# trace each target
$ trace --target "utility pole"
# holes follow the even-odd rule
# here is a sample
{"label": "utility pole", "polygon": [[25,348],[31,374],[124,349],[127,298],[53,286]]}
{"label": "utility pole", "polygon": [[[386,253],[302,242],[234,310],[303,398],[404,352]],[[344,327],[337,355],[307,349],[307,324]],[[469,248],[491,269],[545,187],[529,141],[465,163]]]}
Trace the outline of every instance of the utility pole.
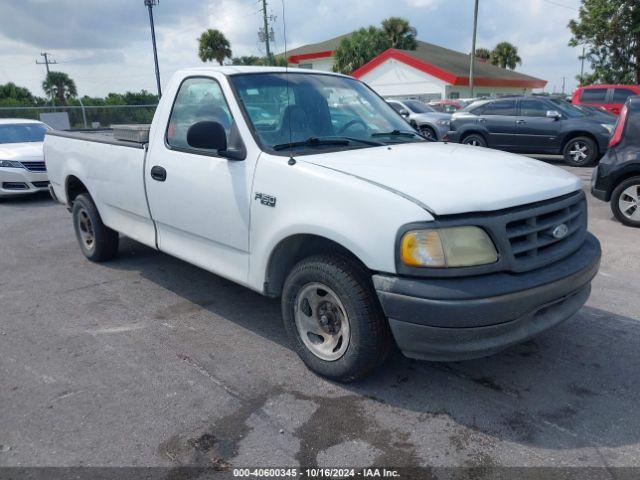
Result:
{"label": "utility pole", "polygon": [[580,80],[580,84],[583,85],[584,81],[584,69],[585,51],[585,47],[583,46],[581,58],[581,63]]}
{"label": "utility pole", "polygon": [[475,5],[474,6],[473,29],[472,40],[472,48],[470,57],[470,71],[469,75],[470,97],[474,99],[474,76],[475,58],[477,27],[478,10],[479,4],[479,0],[474,0]]}
{"label": "utility pole", "polygon": [[566,77],[563,76],[562,79],[562,94],[565,95],[565,87]]}
{"label": "utility pole", "polygon": [[269,29],[269,19],[267,7],[267,0],[262,0],[262,4],[263,6],[262,10],[263,16],[263,26],[264,30],[260,34],[261,39],[264,38],[267,61],[271,64],[272,60],[270,45],[271,36],[272,34]]}
{"label": "utility pole", "polygon": [[155,67],[155,71],[157,86],[158,97],[161,98],[161,87],[159,67],[157,52],[155,32],[153,14],[153,7],[159,4],[159,0],[144,0],[144,4],[148,7],[149,16],[151,31],[153,48]]}
{"label": "utility pole", "polygon": [[[45,64],[44,65],[46,66],[47,76],[47,80],[48,80],[50,72],[49,64],[56,64],[58,63],[54,60],[50,60],[49,57],[51,54],[47,52],[41,52],[40,56],[44,57],[44,61],[42,62],[41,62],[36,59],[36,64],[41,65]],[[53,93],[51,97],[51,103],[54,107]]]}

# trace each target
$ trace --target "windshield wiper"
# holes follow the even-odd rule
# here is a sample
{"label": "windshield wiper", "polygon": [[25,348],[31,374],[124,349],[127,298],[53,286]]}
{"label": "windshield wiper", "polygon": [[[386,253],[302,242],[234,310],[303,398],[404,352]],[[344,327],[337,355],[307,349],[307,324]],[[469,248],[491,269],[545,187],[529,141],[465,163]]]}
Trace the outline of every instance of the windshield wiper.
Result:
{"label": "windshield wiper", "polygon": [[351,142],[345,139],[327,138],[311,137],[305,140],[287,143],[277,144],[272,147],[276,151],[303,146],[319,146],[338,145],[347,145]]}
{"label": "windshield wiper", "polygon": [[376,137],[414,137],[425,138],[416,132],[405,130],[395,130],[387,132],[377,132],[370,135],[375,138]]}
{"label": "windshield wiper", "polygon": [[346,146],[353,142],[358,142],[374,146],[381,146],[385,144],[377,141],[361,139],[353,137],[335,136],[329,137],[311,137],[305,140],[274,145],[272,148],[277,151],[298,147],[305,146],[313,147],[318,146]]}

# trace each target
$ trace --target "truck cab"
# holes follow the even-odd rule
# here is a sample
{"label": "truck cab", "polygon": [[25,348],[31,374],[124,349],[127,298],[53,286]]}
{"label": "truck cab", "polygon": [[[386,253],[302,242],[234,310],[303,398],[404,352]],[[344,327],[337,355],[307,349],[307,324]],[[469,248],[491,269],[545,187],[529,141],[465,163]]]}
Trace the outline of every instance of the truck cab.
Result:
{"label": "truck cab", "polygon": [[50,132],[45,139],[45,157],[55,198],[69,208],[81,251],[91,261],[107,261],[116,255],[121,234],[281,301],[284,324],[296,352],[311,370],[338,381],[354,381],[368,374],[383,362],[394,340],[406,356],[439,361],[482,357],[524,340],[572,316],[586,300],[601,257],[599,243],[587,230],[586,200],[579,180],[565,171],[528,158],[461,145],[430,142],[409,127],[405,120],[365,84],[344,75],[284,68],[230,67],[187,69],[173,75],[145,138],[129,138],[116,132]]}

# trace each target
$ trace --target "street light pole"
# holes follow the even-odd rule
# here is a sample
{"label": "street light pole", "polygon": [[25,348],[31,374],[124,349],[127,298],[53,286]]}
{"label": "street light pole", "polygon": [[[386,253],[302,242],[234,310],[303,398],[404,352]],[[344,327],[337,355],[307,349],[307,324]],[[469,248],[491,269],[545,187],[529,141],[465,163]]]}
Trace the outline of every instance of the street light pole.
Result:
{"label": "street light pole", "polygon": [[159,66],[157,52],[155,32],[153,14],[153,6],[159,5],[159,0],[144,0],[144,4],[148,7],[149,16],[151,31],[152,38],[156,77],[158,97],[161,97],[161,88]]}
{"label": "street light pole", "polygon": [[472,46],[470,62],[469,84],[470,88],[470,97],[474,99],[474,78],[475,56],[476,44],[477,26],[478,8],[479,4],[479,0],[475,0],[474,10],[473,25]]}

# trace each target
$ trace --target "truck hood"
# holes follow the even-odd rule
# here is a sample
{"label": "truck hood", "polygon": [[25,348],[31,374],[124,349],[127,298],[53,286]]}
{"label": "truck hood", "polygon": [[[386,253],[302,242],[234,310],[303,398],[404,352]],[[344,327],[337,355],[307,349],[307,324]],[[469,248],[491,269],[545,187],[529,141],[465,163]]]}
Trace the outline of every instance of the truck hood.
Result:
{"label": "truck hood", "polygon": [[300,158],[306,162],[356,177],[392,191],[421,206],[436,215],[442,215],[497,210],[545,200],[570,193],[582,189],[581,181],[575,176],[563,170],[540,161],[521,156],[484,148],[456,144],[434,143],[409,143],[389,146],[344,151],[326,155],[311,155]]}
{"label": "truck hood", "polygon": [[4,160],[27,161],[43,161],[43,142],[25,142],[27,143],[22,143],[0,144],[0,159]]}

